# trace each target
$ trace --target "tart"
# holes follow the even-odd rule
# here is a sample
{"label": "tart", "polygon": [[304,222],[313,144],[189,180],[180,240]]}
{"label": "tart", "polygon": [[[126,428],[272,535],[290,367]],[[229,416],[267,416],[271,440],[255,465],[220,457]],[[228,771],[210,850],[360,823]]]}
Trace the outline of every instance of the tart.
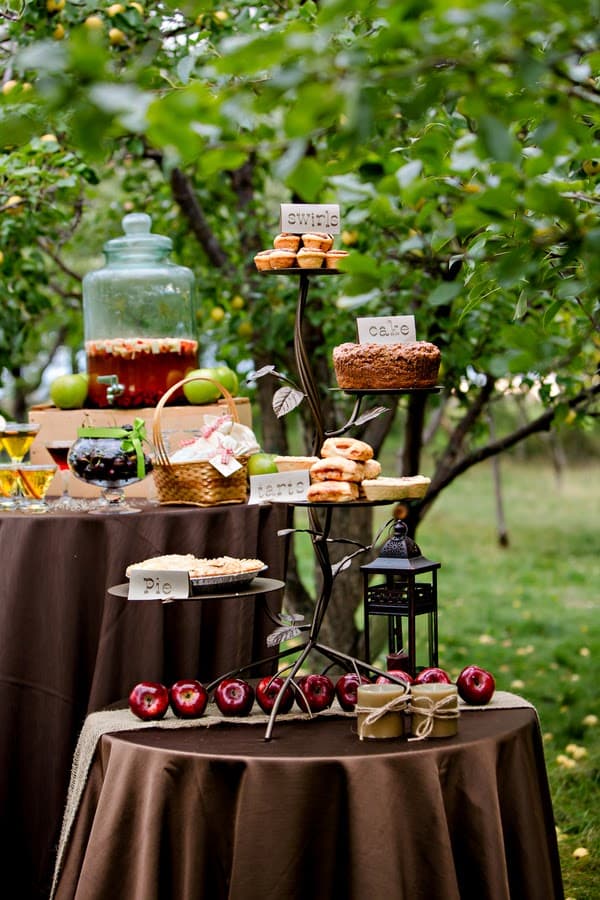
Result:
{"label": "tart", "polygon": [[325,252],[331,249],[333,245],[333,236],[326,233],[306,233],[302,235],[302,245],[309,249],[318,249]]}
{"label": "tart", "polygon": [[349,251],[343,250],[332,249],[326,252],[325,260],[325,264],[327,268],[336,269],[338,264],[339,260],[344,258],[349,255]]}
{"label": "tart", "polygon": [[280,269],[293,267],[296,261],[296,254],[294,251],[285,249],[273,249],[270,253],[269,261],[270,261],[270,269]]}
{"label": "tart", "polygon": [[430,477],[420,476],[391,477],[381,476],[374,479],[364,479],[360,485],[360,497],[372,501],[381,500],[420,499],[424,497],[430,484]]}
{"label": "tart", "polygon": [[256,267],[259,271],[267,270],[271,268],[270,259],[271,254],[275,251],[272,250],[263,250],[255,255],[254,260]]}
{"label": "tart", "polygon": [[291,250],[295,252],[297,251],[300,245],[300,236],[292,233],[281,233],[276,236],[273,242],[274,248]]}
{"label": "tart", "polygon": [[303,247],[297,253],[296,257],[298,265],[302,268],[322,268],[325,258],[325,251]]}

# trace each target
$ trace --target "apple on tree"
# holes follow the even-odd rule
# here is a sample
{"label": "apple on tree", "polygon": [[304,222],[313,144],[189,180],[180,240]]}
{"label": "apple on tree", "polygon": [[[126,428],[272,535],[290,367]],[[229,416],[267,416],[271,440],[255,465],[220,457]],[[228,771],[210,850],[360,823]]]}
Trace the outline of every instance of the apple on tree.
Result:
{"label": "apple on tree", "polygon": [[335,694],[338,701],[343,710],[348,711],[354,711],[357,701],[357,692],[359,685],[371,683],[369,678],[356,672],[346,672],[337,679],[335,686]]}
{"label": "apple on tree", "polygon": [[297,684],[300,691],[300,696],[295,699],[298,705],[304,712],[307,708],[312,712],[319,712],[330,707],[335,696],[335,686],[332,680],[325,674],[307,674],[298,679]]}
{"label": "apple on tree", "polygon": [[217,685],[214,692],[214,700],[220,712],[225,716],[245,716],[249,715],[253,705],[255,697],[255,690],[246,680],[236,677],[222,679]]}
{"label": "apple on tree", "polygon": [[451,684],[452,680],[447,672],[441,668],[437,667],[429,667],[423,669],[415,675],[414,682],[415,684],[438,683],[444,683]]}
{"label": "apple on tree", "polygon": [[136,684],[130,692],[128,700],[130,710],[139,718],[143,720],[153,720],[163,718],[169,706],[169,692],[166,686],[157,682],[143,681]]}
{"label": "apple on tree", "polygon": [[206,708],[208,700],[208,694],[201,682],[195,679],[180,679],[173,684],[169,690],[170,705],[176,716],[183,718],[190,718],[202,716]]}
{"label": "apple on tree", "polygon": [[[256,699],[260,707],[264,712],[268,713],[272,710],[276,700],[284,685],[284,678],[278,675],[273,676],[265,676],[261,678],[256,687]],[[294,694],[290,684],[288,684],[279,703],[278,712],[285,713],[289,712],[292,707],[294,699]]]}
{"label": "apple on tree", "polygon": [[493,675],[488,671],[476,665],[468,665],[462,670],[457,679],[456,683],[459,696],[467,703],[471,705],[487,705],[493,697],[495,690],[495,680]]}

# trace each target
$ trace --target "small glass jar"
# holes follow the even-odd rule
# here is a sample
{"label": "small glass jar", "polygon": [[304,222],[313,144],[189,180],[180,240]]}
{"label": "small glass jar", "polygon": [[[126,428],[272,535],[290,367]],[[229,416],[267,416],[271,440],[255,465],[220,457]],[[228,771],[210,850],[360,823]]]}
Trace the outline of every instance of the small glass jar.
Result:
{"label": "small glass jar", "polygon": [[[155,406],[165,392],[199,364],[195,317],[195,280],[191,270],[173,263],[167,258],[173,246],[170,237],[151,233],[151,216],[133,212],[122,219],[124,235],[108,241],[103,248],[107,260],[104,267],[86,274],[83,281],[84,334],[88,376],[88,399],[92,407],[138,408]],[[107,392],[108,376],[117,384]],[[181,395],[176,394],[169,399],[174,403],[181,401]]]}

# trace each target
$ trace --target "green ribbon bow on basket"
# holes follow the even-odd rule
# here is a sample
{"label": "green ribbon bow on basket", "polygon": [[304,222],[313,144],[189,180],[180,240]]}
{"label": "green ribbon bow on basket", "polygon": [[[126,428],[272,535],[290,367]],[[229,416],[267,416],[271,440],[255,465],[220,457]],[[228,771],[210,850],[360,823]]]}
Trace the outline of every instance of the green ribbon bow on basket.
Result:
{"label": "green ribbon bow on basket", "polygon": [[142,480],[146,474],[145,457],[142,444],[146,437],[145,422],[140,418],[135,418],[131,429],[113,426],[103,427],[82,427],[78,429],[77,436],[84,438],[98,438],[121,439],[121,449],[127,453],[134,451],[136,455],[137,467],[137,477]]}

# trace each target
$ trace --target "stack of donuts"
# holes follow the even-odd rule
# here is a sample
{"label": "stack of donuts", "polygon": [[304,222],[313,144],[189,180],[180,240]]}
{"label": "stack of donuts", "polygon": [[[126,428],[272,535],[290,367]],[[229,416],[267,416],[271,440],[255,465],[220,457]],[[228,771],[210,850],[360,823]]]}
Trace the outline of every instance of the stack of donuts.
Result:
{"label": "stack of donuts", "polygon": [[381,465],[374,457],[374,450],[368,443],[348,437],[326,438],[321,448],[321,458],[311,465],[309,471],[311,483],[307,492],[307,500],[311,502],[348,502],[360,499],[360,485],[366,479],[376,479],[381,471]]}

